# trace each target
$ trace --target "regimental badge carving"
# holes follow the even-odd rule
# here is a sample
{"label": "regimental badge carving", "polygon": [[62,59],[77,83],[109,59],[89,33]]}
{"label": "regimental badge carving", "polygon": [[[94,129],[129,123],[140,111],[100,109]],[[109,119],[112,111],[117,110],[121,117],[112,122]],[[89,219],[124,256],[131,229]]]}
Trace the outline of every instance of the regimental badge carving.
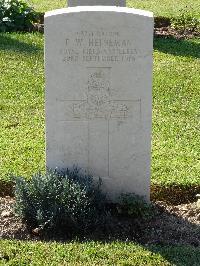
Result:
{"label": "regimental badge carving", "polygon": [[111,86],[110,82],[111,68],[106,68],[100,67],[98,68],[88,68],[88,73],[87,90],[87,101],[82,101],[77,103],[73,103],[73,114],[74,118],[79,119],[89,119],[102,118],[108,120],[114,118],[126,119],[129,115],[129,106],[123,101],[117,100],[112,100],[111,95]]}

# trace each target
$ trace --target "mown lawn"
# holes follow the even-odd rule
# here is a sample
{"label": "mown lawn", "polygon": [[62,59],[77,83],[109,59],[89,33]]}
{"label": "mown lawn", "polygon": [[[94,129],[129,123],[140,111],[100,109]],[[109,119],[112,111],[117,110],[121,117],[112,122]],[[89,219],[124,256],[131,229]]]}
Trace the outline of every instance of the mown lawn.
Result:
{"label": "mown lawn", "polygon": [[200,125],[200,99],[199,95],[200,87],[200,40],[186,40],[178,41],[171,39],[155,39],[154,45],[153,100],[153,130],[152,153],[152,183],[165,185],[170,183],[179,184],[200,184],[200,137],[199,133]]}
{"label": "mown lawn", "polygon": [[[154,46],[154,75],[153,92],[153,128],[152,151],[152,184],[157,184],[164,186],[171,184],[190,185],[200,184],[200,163],[199,159],[200,149],[200,142],[199,131],[200,125],[199,112],[200,100],[199,96],[200,80],[200,62],[199,64],[200,41],[196,39],[178,41],[171,39],[167,40],[163,39],[155,39]],[[44,76],[43,53],[43,34],[25,34],[13,33],[13,34],[0,34],[0,63],[1,67],[0,92],[0,115],[1,120],[0,143],[0,179],[9,180],[8,174],[23,175],[28,176],[40,170],[44,172],[45,166],[45,144],[44,103]]]}
{"label": "mown lawn", "polygon": [[27,0],[27,2],[28,2],[30,6],[34,7],[34,9],[40,12],[44,12],[55,9],[62,8],[66,7],[67,5],[67,0]]}
{"label": "mown lawn", "polygon": [[[153,11],[155,16],[165,16],[169,17],[173,16],[174,17],[181,13],[186,12],[186,11],[192,14],[193,16],[200,17],[200,4],[199,0],[174,0],[176,1],[170,0],[161,1],[157,0],[127,0],[127,5],[128,7],[132,7],[140,9],[145,9],[151,11]],[[37,10],[41,12],[45,12],[46,11],[65,7],[67,2],[66,0],[28,0],[28,2],[32,6]]]}
{"label": "mown lawn", "polygon": [[43,36],[39,34],[17,34],[0,34],[0,64],[1,68],[0,91],[0,116],[1,120],[0,143],[0,178],[5,178],[6,174],[10,173],[30,175],[31,172],[36,172],[40,169],[44,169],[44,87],[43,49]]}
{"label": "mown lawn", "polygon": [[171,265],[182,266],[200,266],[200,249],[187,246],[154,246],[152,245],[143,247],[134,243],[116,242],[106,243],[94,242],[94,241],[82,243],[76,242],[66,243],[68,244],[33,242],[7,241],[0,240],[0,265],[33,265],[38,266],[49,265],[53,266],[64,265],[108,265],[126,265],[141,266],[145,265],[152,266],[167,266]]}

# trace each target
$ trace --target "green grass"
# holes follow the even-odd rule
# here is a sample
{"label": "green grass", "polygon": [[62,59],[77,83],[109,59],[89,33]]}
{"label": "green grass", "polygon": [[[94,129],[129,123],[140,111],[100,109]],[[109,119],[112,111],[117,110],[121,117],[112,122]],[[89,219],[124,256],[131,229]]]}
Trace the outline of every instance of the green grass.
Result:
{"label": "green grass", "polygon": [[[200,142],[199,131],[200,125],[199,112],[200,100],[199,96],[200,80],[200,70],[199,53],[200,41],[196,39],[178,41],[171,39],[167,40],[163,39],[156,39],[154,45],[154,64],[153,105],[153,129],[152,152],[152,184],[158,184],[162,186],[173,184],[186,186],[187,185],[200,185],[200,163],[199,159],[200,151]],[[27,177],[40,170],[45,171],[45,161],[44,86],[43,47],[43,34],[14,34],[0,34],[0,63],[1,67],[0,94],[0,119],[1,124],[0,139],[0,180],[9,180],[8,174],[23,175]]]}
{"label": "green grass", "polygon": [[44,12],[55,9],[62,8],[66,7],[67,5],[67,0],[27,0],[27,2],[28,2],[30,6],[34,7],[34,9],[40,12]]}
{"label": "green grass", "polygon": [[137,244],[120,242],[103,243],[97,242],[84,242],[86,243],[73,242],[65,244],[51,243],[10,241],[0,240],[0,265],[33,265],[38,266],[49,265],[53,266],[62,265],[115,265],[129,265],[140,266],[144,265],[153,266],[165,266],[169,265],[184,266],[196,266],[200,265],[200,249],[187,246],[147,246],[143,247]]}
{"label": "green grass", "polygon": [[182,41],[157,39],[154,44],[154,62],[153,107],[153,121],[152,166],[152,179],[153,183],[164,185],[171,183],[185,185],[196,184],[200,184],[200,139],[199,134],[200,124],[199,113],[200,100],[199,96],[200,82],[200,41],[194,40]]}
{"label": "green grass", "polygon": [[32,171],[35,172],[39,169],[44,169],[44,83],[43,54],[43,36],[38,34],[2,34],[0,37],[0,64],[1,68],[0,93],[0,122],[1,126],[0,137],[0,178],[5,177],[6,173],[12,172],[18,174],[25,174],[30,175]]}
{"label": "green grass", "polygon": [[[153,11],[155,16],[168,16],[166,17],[176,16],[182,12],[184,12],[180,10],[186,10],[190,12],[195,16],[199,17],[200,15],[200,4],[199,0],[175,0],[177,1],[171,0],[166,0],[162,2],[158,0],[127,0],[127,7],[131,7]],[[30,3],[30,5],[34,6],[36,10],[43,12],[59,8],[62,8],[66,6],[66,0],[28,0],[28,3]]]}
{"label": "green grass", "polygon": [[193,16],[198,17],[200,16],[200,4],[199,0],[190,0],[192,1],[186,0],[167,0],[163,1],[157,0],[127,0],[127,6],[130,7],[152,11],[154,13],[154,17],[155,16],[176,17],[179,14],[185,11],[189,11]]}

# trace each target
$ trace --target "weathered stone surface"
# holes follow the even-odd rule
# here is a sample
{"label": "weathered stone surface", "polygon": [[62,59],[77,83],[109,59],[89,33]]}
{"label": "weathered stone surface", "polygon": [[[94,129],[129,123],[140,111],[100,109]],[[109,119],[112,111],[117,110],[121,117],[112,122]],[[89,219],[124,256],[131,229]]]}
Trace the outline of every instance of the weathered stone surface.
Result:
{"label": "weathered stone surface", "polygon": [[97,5],[108,6],[126,6],[126,0],[68,0],[68,5],[69,7],[76,6],[93,6]]}
{"label": "weathered stone surface", "polygon": [[3,211],[1,214],[1,215],[3,218],[12,216],[14,214],[10,211]]}
{"label": "weathered stone surface", "polygon": [[93,7],[74,7],[48,12],[45,16],[45,58],[46,80],[46,160],[48,168],[64,168],[68,166],[77,165],[96,177],[101,176],[105,189],[113,199],[122,192],[134,192],[144,196],[149,199],[150,189],[151,126],[152,112],[152,61],[153,39],[153,20],[152,13],[128,8],[106,7]]}

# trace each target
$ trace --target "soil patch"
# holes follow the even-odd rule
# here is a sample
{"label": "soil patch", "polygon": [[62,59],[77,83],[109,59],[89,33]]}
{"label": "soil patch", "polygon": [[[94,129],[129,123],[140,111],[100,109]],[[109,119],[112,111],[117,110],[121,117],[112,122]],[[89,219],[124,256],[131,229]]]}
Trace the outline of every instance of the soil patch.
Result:
{"label": "soil patch", "polygon": [[200,185],[188,185],[188,186],[173,184],[167,186],[161,185],[152,184],[151,187],[151,201],[163,201],[169,204],[170,205],[176,205],[190,203],[195,201],[196,199],[196,195],[200,193]]}
{"label": "soil patch", "polygon": [[188,39],[196,37],[200,37],[200,32],[196,29],[188,29],[182,30],[174,29],[171,24],[171,18],[163,17],[157,16],[159,17],[154,17],[154,36],[159,37],[167,38],[184,39]]}
{"label": "soil patch", "polygon": [[[154,214],[151,218],[145,219],[135,219],[128,217],[118,217],[113,215],[110,219],[109,227],[109,234],[102,231],[95,232],[90,236],[87,235],[87,239],[92,239],[104,241],[119,240],[126,240],[135,241],[143,245],[150,244],[180,244],[191,245],[196,247],[200,247],[200,208],[196,203],[184,204],[173,206],[161,201],[153,202],[154,210]],[[31,229],[26,226],[15,214],[13,209],[15,201],[14,198],[9,197],[0,198],[0,239],[9,239],[32,240],[43,240],[47,241],[51,240],[64,241],[69,240],[65,236],[53,235],[44,236],[39,232],[37,228]]]}
{"label": "soil patch", "polygon": [[170,26],[166,26],[164,27],[155,27],[154,30],[154,35],[155,37],[170,38],[174,38],[178,40],[181,39],[190,39],[196,37],[200,37],[200,32],[194,31],[181,31],[174,29]]}

